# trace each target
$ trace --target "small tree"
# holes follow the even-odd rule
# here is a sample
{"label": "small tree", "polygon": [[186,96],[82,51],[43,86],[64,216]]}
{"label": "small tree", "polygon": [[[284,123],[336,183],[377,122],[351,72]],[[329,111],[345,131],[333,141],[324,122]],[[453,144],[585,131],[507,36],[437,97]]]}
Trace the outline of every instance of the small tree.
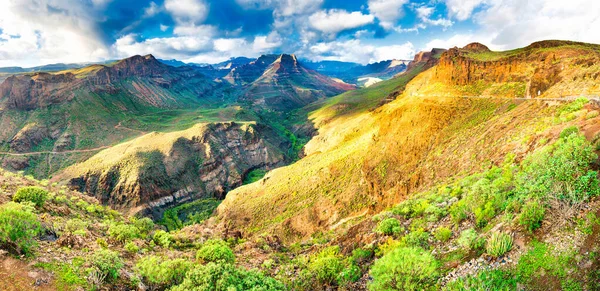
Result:
{"label": "small tree", "polygon": [[37,244],[34,238],[41,233],[41,226],[36,214],[33,211],[33,207],[29,205],[25,205],[12,202],[7,203],[7,204],[0,206],[0,245],[10,250],[16,254],[30,255]]}
{"label": "small tree", "polygon": [[13,197],[13,202],[31,202],[38,207],[42,207],[44,205],[48,195],[48,191],[42,188],[33,186],[30,186],[21,188],[17,191]]}

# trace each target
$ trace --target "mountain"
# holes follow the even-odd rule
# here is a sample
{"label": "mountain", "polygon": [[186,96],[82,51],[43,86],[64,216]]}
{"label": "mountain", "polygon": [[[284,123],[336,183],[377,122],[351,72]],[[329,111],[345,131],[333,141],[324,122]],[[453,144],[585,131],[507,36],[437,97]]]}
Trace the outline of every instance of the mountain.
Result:
{"label": "mountain", "polygon": [[[122,140],[139,134],[139,132],[120,126],[124,122],[139,124],[150,122],[154,112],[169,110],[182,110],[190,107],[223,105],[223,98],[227,98],[222,91],[225,84],[214,82],[192,68],[186,67],[176,68],[162,64],[149,54],[148,56],[136,56],[116,62],[110,65],[94,65],[83,68],[51,73],[32,73],[8,77],[0,86],[0,105],[3,109],[0,113],[0,126],[4,129],[0,135],[0,144],[3,150],[2,166],[17,170],[31,170],[37,175],[49,175],[68,164],[88,157],[94,153],[84,151],[113,145]],[[64,157],[46,153],[56,151],[72,151]],[[34,153],[24,155],[18,153]]]}
{"label": "mountain", "polygon": [[410,61],[404,60],[397,60],[389,60],[363,65],[355,63],[334,61],[322,61],[318,62],[302,61],[302,64],[309,68],[328,76],[338,78],[348,83],[359,85],[363,87],[367,87],[383,80],[387,80],[400,73],[405,71]]}
{"label": "mountain", "polygon": [[138,213],[144,215],[152,215],[158,220],[167,208],[200,199],[211,198],[222,199],[228,191],[241,185],[246,176],[253,170],[267,170],[284,164],[286,156],[282,151],[288,147],[283,139],[266,126],[253,123],[231,123],[221,123],[199,124],[185,130],[166,133],[150,133],[102,151],[82,163],[71,166],[58,176],[57,180],[68,179],[71,187],[93,196],[103,203],[127,213]]}
{"label": "mountain", "polygon": [[[306,157],[291,166],[271,171],[262,182],[237,188],[228,194],[220,206],[218,219],[249,237],[256,233],[269,232],[289,242],[305,239],[318,232],[331,230],[351,217],[377,213],[423,191],[483,170],[486,161],[498,166],[510,153],[521,159],[549,143],[558,140],[561,129],[576,125],[590,138],[598,135],[593,105],[583,110],[581,100],[576,101],[574,97],[556,101],[528,101],[527,97],[544,98],[560,98],[565,96],[594,95],[600,93],[596,83],[599,77],[593,65],[600,57],[597,45],[557,41],[549,41],[533,44],[525,48],[506,52],[492,52],[477,45],[418,54],[407,72],[367,89],[350,92],[331,99],[311,112],[309,116],[319,132],[305,147]],[[412,79],[405,77],[415,70],[420,72]]]}
{"label": "mountain", "polygon": [[[244,91],[241,99],[251,101],[254,106],[263,106],[280,110],[287,110],[301,107],[322,98],[336,95],[346,91],[354,89],[354,86],[330,78],[305,68],[299,63],[294,55],[281,54],[275,60],[273,56],[267,56],[259,58],[256,62],[241,67],[235,70],[234,77],[251,82]],[[269,65],[265,66],[270,60],[273,60]]]}
{"label": "mountain", "polygon": [[237,68],[255,61],[255,59],[244,57],[235,57],[223,62],[211,65],[220,70],[231,70]]}
{"label": "mountain", "polygon": [[168,60],[159,59],[157,60],[164,64],[175,67],[178,67],[187,66],[188,64],[178,60],[174,59]]}

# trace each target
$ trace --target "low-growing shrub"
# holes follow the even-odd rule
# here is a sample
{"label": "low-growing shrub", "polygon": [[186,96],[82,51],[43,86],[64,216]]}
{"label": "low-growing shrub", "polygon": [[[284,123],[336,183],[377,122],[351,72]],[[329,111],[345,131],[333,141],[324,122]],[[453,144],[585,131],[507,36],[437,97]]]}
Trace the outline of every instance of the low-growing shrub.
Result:
{"label": "low-growing shrub", "polygon": [[31,202],[38,207],[42,207],[44,205],[48,195],[48,191],[42,188],[34,186],[27,186],[29,187],[24,187],[17,190],[17,191],[13,197],[13,202]]}
{"label": "low-growing shrub", "polygon": [[528,201],[522,208],[520,213],[517,219],[519,224],[524,227],[531,232],[540,227],[544,217],[545,213],[545,209],[539,201]]}
{"label": "low-growing shrub", "polygon": [[448,283],[442,290],[447,291],[483,290],[492,290],[507,291],[518,290],[517,285],[518,281],[515,275],[508,271],[501,270],[495,269],[497,270],[482,271],[477,274],[464,277]]}
{"label": "low-growing shrub", "polygon": [[93,254],[90,259],[90,263],[100,271],[102,275],[106,276],[106,279],[110,281],[117,279],[119,275],[119,271],[124,265],[123,261],[119,256],[118,252],[105,249],[100,249]]}
{"label": "low-growing shrub", "polygon": [[155,244],[162,247],[167,248],[170,246],[172,238],[171,234],[163,230],[159,230],[155,232],[153,236],[153,240]]}
{"label": "low-growing shrub", "polygon": [[513,241],[513,237],[507,233],[494,232],[490,237],[487,242],[486,250],[488,254],[494,257],[498,257],[503,255],[507,252],[512,248]]}
{"label": "low-growing shrub", "polygon": [[130,241],[131,242],[127,242],[124,246],[124,248],[128,253],[135,254],[139,251],[139,247],[134,242]]}
{"label": "low-growing shrub", "polygon": [[452,232],[449,228],[445,227],[438,227],[434,233],[434,237],[441,242],[445,242],[447,241],[451,238],[452,234]]}
{"label": "low-growing shrub", "polygon": [[108,232],[109,236],[118,241],[122,242],[126,242],[132,239],[141,237],[141,235],[138,228],[133,225],[120,223],[118,224],[113,224],[109,226]]}
{"label": "low-growing shrub", "polygon": [[242,290],[250,290],[281,291],[286,290],[284,285],[280,282],[257,271],[247,271],[241,268],[238,268],[230,264],[219,264],[211,262],[205,265],[200,265],[188,272],[182,283],[171,288],[170,291],[185,291],[196,290],[219,291]]}
{"label": "low-growing shrub", "polygon": [[194,264],[188,260],[182,259],[165,260],[165,259],[155,256],[143,257],[136,265],[135,268],[136,272],[140,275],[146,284],[156,289],[164,289],[174,285],[180,284],[183,280],[188,271],[192,268]]}
{"label": "low-growing shrub", "polygon": [[72,218],[74,219],[69,219],[65,224],[65,226],[64,231],[67,233],[76,235],[85,236],[87,232],[86,230],[88,225],[87,223],[82,220],[77,218]]}
{"label": "low-growing shrub", "polygon": [[370,273],[374,280],[368,284],[368,289],[372,291],[403,290],[430,290],[435,283],[439,274],[438,269],[439,264],[433,256],[428,252],[420,248],[403,247],[399,247],[377,260],[372,267]]}
{"label": "low-growing shrub", "polygon": [[342,260],[339,255],[339,248],[336,246],[330,247],[323,250],[318,254],[315,257],[311,258],[308,268],[309,270],[321,284],[326,284],[330,285],[335,283],[338,279],[338,275],[344,267]]}
{"label": "low-growing shrub", "polygon": [[0,207],[0,244],[3,248],[7,249],[16,254],[22,254],[28,256],[32,254],[33,250],[37,245],[35,239],[41,232],[41,225],[36,214],[32,212],[34,211],[33,206],[10,202],[1,206]]}
{"label": "low-growing shrub", "polygon": [[425,249],[428,248],[429,244],[429,240],[430,234],[421,229],[419,230],[413,231],[403,237],[402,242],[407,246],[416,247],[420,247]]}
{"label": "low-growing shrub", "polygon": [[151,218],[145,217],[143,217],[145,218],[135,219],[133,222],[134,226],[136,226],[141,234],[145,236],[146,235],[152,231],[155,225]]}
{"label": "low-growing shrub", "polygon": [[387,218],[378,223],[378,224],[375,231],[386,235],[396,235],[400,234],[403,230],[403,228],[400,223],[396,218]]}
{"label": "low-growing shrub", "polygon": [[468,251],[472,249],[475,249],[478,236],[477,232],[472,228],[465,230],[461,232],[459,238],[457,239],[457,243],[466,250]]}
{"label": "low-growing shrub", "polygon": [[201,248],[197,251],[196,258],[204,262],[210,262],[233,263],[235,260],[235,256],[233,252],[225,242],[221,240],[208,240],[203,244]]}
{"label": "low-growing shrub", "polygon": [[464,200],[460,200],[452,205],[449,210],[449,212],[453,222],[457,224],[468,218],[468,209]]}

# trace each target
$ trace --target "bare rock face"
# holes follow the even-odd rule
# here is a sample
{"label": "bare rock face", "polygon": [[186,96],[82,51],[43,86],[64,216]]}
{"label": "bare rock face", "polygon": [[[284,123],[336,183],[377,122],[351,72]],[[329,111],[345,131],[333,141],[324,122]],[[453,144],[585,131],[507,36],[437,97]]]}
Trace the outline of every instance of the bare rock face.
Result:
{"label": "bare rock face", "polygon": [[482,44],[477,42],[473,42],[463,47],[463,50],[473,51],[480,52],[489,52],[490,50],[488,47]]}
{"label": "bare rock face", "polygon": [[31,75],[11,76],[4,81],[0,86],[0,97],[7,97],[6,103],[8,108],[14,108],[24,110],[30,110],[41,107],[46,107],[52,104],[60,103],[69,100],[73,97],[73,93],[68,91],[67,87],[73,88],[77,87],[80,83],[73,74],[69,73],[56,75],[45,73],[38,73]]}
{"label": "bare rock face", "polygon": [[[205,124],[205,128],[193,128],[184,132],[170,144],[167,152],[154,149],[147,149],[119,158],[113,163],[94,168],[94,157],[81,165],[74,165],[70,175],[70,186],[95,197],[103,203],[124,211],[160,217],[165,208],[198,199],[211,197],[222,199],[228,191],[241,185],[244,178],[253,169],[269,169],[283,164],[286,158],[280,151],[277,137],[263,126],[232,123]],[[160,134],[152,133],[147,138],[161,140]],[[197,130],[190,134],[190,130]]]}

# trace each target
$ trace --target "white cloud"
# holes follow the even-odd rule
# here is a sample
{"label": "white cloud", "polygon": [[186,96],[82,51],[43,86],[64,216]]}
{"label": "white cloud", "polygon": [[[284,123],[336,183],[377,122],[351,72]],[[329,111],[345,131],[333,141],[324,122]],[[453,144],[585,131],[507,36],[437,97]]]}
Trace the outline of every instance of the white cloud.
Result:
{"label": "white cloud", "polygon": [[213,26],[209,25],[202,25],[186,24],[182,24],[184,25],[179,25],[174,28],[173,33],[179,36],[192,36],[210,38],[217,34],[217,28]]}
{"label": "white cloud", "polygon": [[144,17],[151,17],[157,14],[161,11],[161,8],[154,2],[150,2],[150,5],[144,9]]}
{"label": "white cloud", "polygon": [[449,16],[453,17],[460,21],[464,21],[470,17],[474,9],[486,1],[484,0],[446,0],[446,5],[448,9]]}
{"label": "white cloud", "polygon": [[158,58],[171,59],[187,59],[200,52],[204,52],[213,49],[213,43],[211,39],[207,37],[197,37],[187,36],[160,38],[152,38],[138,41],[136,34],[128,34],[116,40],[113,49],[117,57],[124,58],[134,55],[138,55],[152,54]]}
{"label": "white cloud", "polygon": [[[96,31],[96,25],[92,7],[87,4],[80,2],[73,3],[62,1],[42,0],[32,3],[14,0],[4,0],[0,9],[0,60],[0,66],[10,66],[15,65],[30,66],[46,63],[69,62],[79,62],[99,60],[108,57],[108,49]],[[102,2],[97,1],[92,5],[105,5],[107,1]]]}
{"label": "white cloud", "polygon": [[166,32],[169,28],[169,26],[161,24],[160,25],[160,30],[164,32]]}
{"label": "white cloud", "polygon": [[430,18],[433,13],[435,9],[436,8],[432,7],[423,6],[421,7],[416,8],[416,12],[417,16],[422,22],[423,24],[428,25],[437,26],[441,26],[445,28],[449,27],[453,25],[453,23],[451,20],[443,18],[433,19]]}
{"label": "white cloud", "polygon": [[272,32],[267,36],[256,36],[253,43],[252,47],[254,52],[259,53],[265,53],[270,51],[275,48],[279,47],[283,44],[283,40],[280,35],[276,32]]}
{"label": "white cloud", "polygon": [[261,10],[266,9],[274,9],[274,15],[278,17],[284,17],[304,14],[311,13],[317,10],[321,7],[323,0],[235,0],[239,5],[247,9],[257,9]]}
{"label": "white cloud", "polygon": [[199,23],[205,20],[209,10],[207,4],[202,0],[166,0],[164,4],[165,10],[172,15],[176,22],[181,23]]}
{"label": "white cloud", "polygon": [[365,15],[360,12],[352,12],[350,13],[344,10],[332,9],[327,11],[319,11],[313,14],[309,18],[309,22],[312,27],[320,31],[334,36],[338,33],[344,30],[351,29],[363,26],[367,24],[373,23],[374,19],[373,15]]}
{"label": "white cloud", "polygon": [[[600,1],[594,0],[571,0],[567,2],[562,0],[530,0],[525,3],[520,0],[484,0],[477,3],[484,3],[483,9],[472,16],[474,22],[480,27],[469,33],[460,33],[450,37],[431,40],[427,45],[428,48],[435,47],[443,47],[462,46],[475,41],[480,42],[495,50],[511,49],[526,46],[535,41],[554,39],[561,39],[596,43],[600,43],[600,12]],[[463,9],[462,12],[456,12],[457,19],[471,15],[473,9]]]}
{"label": "white cloud", "polygon": [[395,26],[395,22],[401,18],[404,15],[403,6],[409,2],[409,0],[368,0],[368,8],[371,14],[378,18],[382,27],[387,30],[391,29]]}
{"label": "white cloud", "polygon": [[348,40],[346,41],[341,41],[323,42],[313,45],[306,51],[297,52],[297,54],[313,60],[336,60],[352,62],[356,62],[364,64],[376,62],[384,60],[395,59],[412,59],[415,53],[415,49],[411,41],[400,45],[376,46],[363,43],[359,40]]}

